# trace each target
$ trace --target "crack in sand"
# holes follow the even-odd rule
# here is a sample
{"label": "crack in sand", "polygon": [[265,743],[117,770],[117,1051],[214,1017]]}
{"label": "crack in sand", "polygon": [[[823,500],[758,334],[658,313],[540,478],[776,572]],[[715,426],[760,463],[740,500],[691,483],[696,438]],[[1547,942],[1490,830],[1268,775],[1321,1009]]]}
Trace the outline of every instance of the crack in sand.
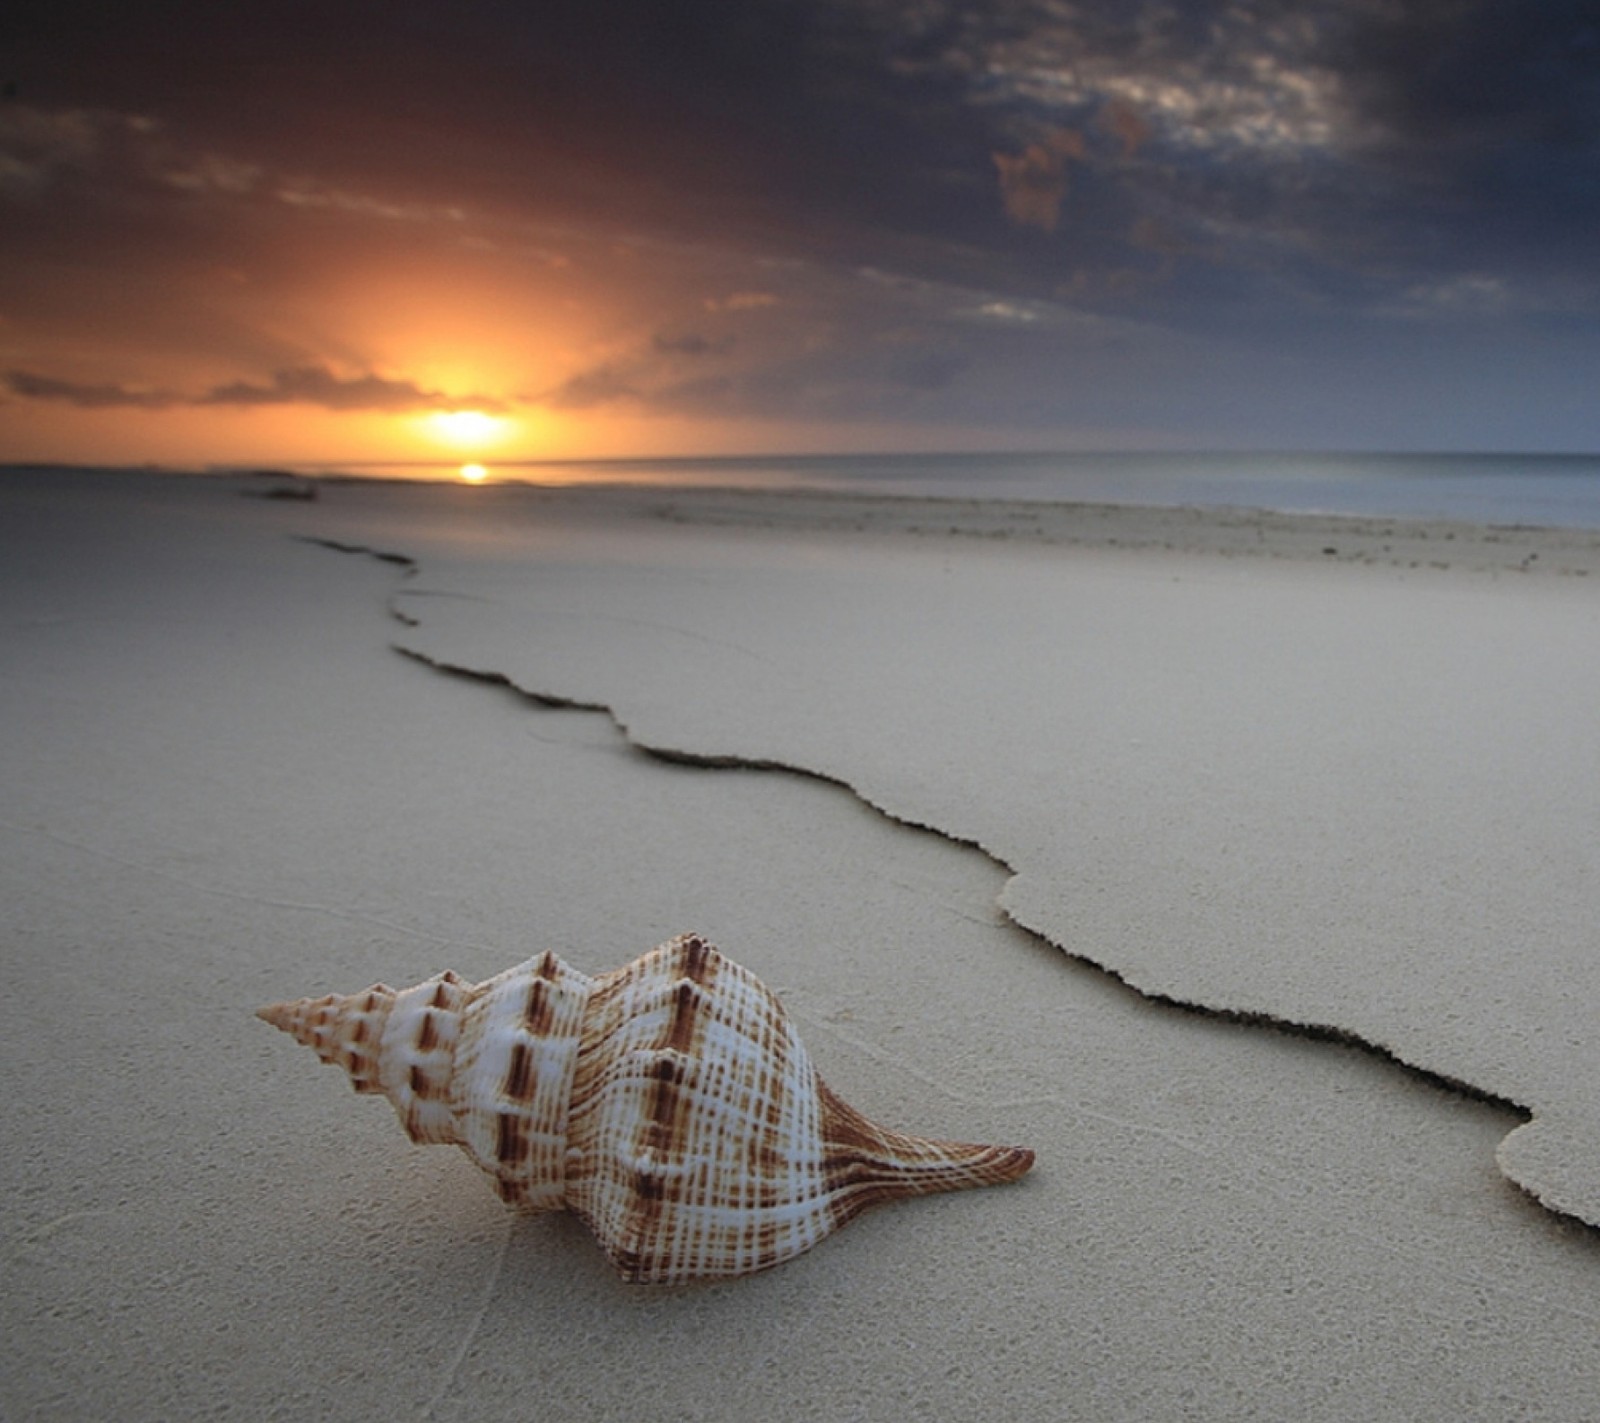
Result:
{"label": "crack in sand", "polygon": [[433,1418],[438,1408],[455,1384],[464,1363],[486,1320],[501,1279],[509,1252],[517,1216],[507,1214],[500,1245],[487,1276],[478,1306],[469,1322],[461,1340],[433,1393],[422,1407],[422,1418]]}
{"label": "crack in sand", "polygon": [[[996,905],[1005,920],[1037,942],[1102,975],[1145,1002],[1216,1021],[1256,1028],[1358,1050],[1429,1086],[1500,1110],[1519,1119],[1516,1130],[1536,1120],[1532,1108],[1459,1078],[1409,1061],[1389,1047],[1334,1024],[1300,1022],[1263,1012],[1218,1007],[1141,988],[1117,969],[1069,948],[1015,914],[1003,903],[1004,885]],[[607,717],[628,746],[642,754],[667,763],[713,770],[761,771],[788,774],[840,789],[890,822],[981,853],[1002,872],[1008,885],[1019,873],[1003,857],[975,839],[905,817],[877,803],[839,775],[766,758],[700,753],[648,743],[636,737],[612,706],[524,687],[504,673],[446,662],[399,643],[390,644],[394,651],[436,672],[498,687],[543,708],[592,712]],[[1600,1236],[1600,1225],[1552,1205],[1502,1168],[1501,1175],[1527,1200],[1552,1217]],[[406,567],[405,578],[415,575],[420,565],[406,556],[325,540],[309,539],[340,552],[360,553]],[[389,600],[389,614],[408,628],[420,625]]]}

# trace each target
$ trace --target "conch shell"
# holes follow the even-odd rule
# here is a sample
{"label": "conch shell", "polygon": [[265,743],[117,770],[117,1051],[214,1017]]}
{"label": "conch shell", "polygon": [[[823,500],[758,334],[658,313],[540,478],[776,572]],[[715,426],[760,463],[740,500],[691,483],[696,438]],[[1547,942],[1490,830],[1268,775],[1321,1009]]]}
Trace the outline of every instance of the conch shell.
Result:
{"label": "conch shell", "polygon": [[530,1210],[571,1209],[584,1221],[626,1281],[667,1284],[752,1273],[793,1258],[874,1204],[903,1197],[1012,1181],[1034,1162],[1031,1150],[924,1140],[878,1128],[836,1097],[820,1080],[778,1000],[757,978],[694,935],[671,940],[622,968],[591,979],[548,952],[475,986],[448,971],[404,991],[377,985],[363,992],[276,1004],[258,1014],[349,1073],[356,1091],[387,1096],[414,1142],[458,1144],[492,1178],[503,1201]]}

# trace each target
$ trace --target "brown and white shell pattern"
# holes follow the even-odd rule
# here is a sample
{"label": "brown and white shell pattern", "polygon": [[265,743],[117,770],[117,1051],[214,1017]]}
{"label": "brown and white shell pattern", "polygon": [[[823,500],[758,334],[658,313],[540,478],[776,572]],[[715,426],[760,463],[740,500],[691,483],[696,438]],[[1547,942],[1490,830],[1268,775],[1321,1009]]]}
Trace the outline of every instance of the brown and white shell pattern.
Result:
{"label": "brown and white shell pattern", "polygon": [[414,1142],[457,1144],[493,1178],[502,1200],[531,1210],[570,1209],[585,1221],[625,1280],[658,1284],[751,1273],[793,1258],[873,1204],[902,1197],[1011,1181],[1028,1172],[1032,1151],[920,1139],[878,1128],[836,1097],[819,1078],[777,999],[758,979],[696,936],[685,934],[614,971],[591,979],[549,952],[474,986],[449,971],[401,992],[379,985],[360,993],[276,1004],[258,1015],[348,1071],[356,1091],[385,1094]]}

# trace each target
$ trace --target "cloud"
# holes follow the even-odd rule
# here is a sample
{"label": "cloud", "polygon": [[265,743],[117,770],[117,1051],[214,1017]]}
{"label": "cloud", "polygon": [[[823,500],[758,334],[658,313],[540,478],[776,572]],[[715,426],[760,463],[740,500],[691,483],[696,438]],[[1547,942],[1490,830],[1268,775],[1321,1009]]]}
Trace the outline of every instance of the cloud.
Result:
{"label": "cloud", "polygon": [[1123,159],[1131,159],[1150,140],[1153,130],[1135,106],[1123,99],[1113,98],[1100,111],[1097,117],[1098,125],[1121,143]]}
{"label": "cloud", "polygon": [[987,319],[1016,323],[1031,323],[1040,320],[1040,313],[1033,304],[1024,304],[1008,300],[989,300],[977,308],[976,315]]}
{"label": "cloud", "polygon": [[293,208],[326,210],[354,216],[375,218],[385,222],[467,224],[469,213],[457,204],[430,204],[395,202],[368,194],[318,184],[311,180],[297,179],[283,182],[274,193],[279,201]]}
{"label": "cloud", "polygon": [[190,194],[238,196],[252,193],[264,173],[259,165],[237,161],[219,154],[203,153],[190,158],[173,162],[162,174],[162,179],[171,187]]}
{"label": "cloud", "polygon": [[636,377],[623,367],[606,364],[573,375],[559,385],[538,395],[529,397],[529,402],[563,410],[582,410],[617,401],[641,398],[642,392],[635,383]]}
{"label": "cloud", "polygon": [[86,107],[51,110],[22,104],[0,107],[0,196],[25,197],[74,189],[104,200],[113,193],[136,194],[148,202],[151,186],[163,186],[190,196],[244,197],[254,191],[264,174],[260,166],[181,141],[161,120],[142,114]]}
{"label": "cloud", "polygon": [[370,374],[343,379],[322,366],[303,366],[276,371],[266,384],[238,382],[216,387],[191,403],[199,405],[257,406],[307,403],[335,411],[381,411],[398,412],[469,407],[493,413],[506,409],[503,401],[479,395],[453,397],[439,391],[425,390],[409,380],[393,380]]}
{"label": "cloud", "polygon": [[696,331],[653,334],[646,346],[575,373],[555,387],[527,399],[532,403],[565,410],[581,410],[622,401],[672,405],[677,401],[665,393],[674,390],[721,390],[724,377],[699,371],[687,379],[678,375],[687,360],[697,365],[733,351],[736,343],[733,337],[714,338]]}
{"label": "cloud", "polygon": [[704,307],[708,312],[747,311],[761,309],[778,305],[781,299],[771,293],[756,291],[743,291],[734,293],[722,298],[709,298],[705,300]]}
{"label": "cloud", "polygon": [[28,399],[66,404],[81,409],[139,408],[148,409],[164,409],[182,403],[182,398],[168,392],[150,391],[113,383],[81,383],[14,369],[6,375],[6,385],[15,394]]}
{"label": "cloud", "polygon": [[1000,189],[1006,213],[1015,224],[1055,231],[1067,189],[1066,165],[1070,161],[1084,161],[1087,153],[1083,135],[1076,130],[1057,128],[1049,131],[1041,141],[1031,144],[1018,156],[996,152],[991,156],[998,171]]}
{"label": "cloud", "polygon": [[344,379],[322,366],[303,366],[276,371],[267,383],[235,382],[217,386],[196,397],[165,391],[152,391],[115,383],[81,383],[19,370],[9,372],[5,381],[13,393],[29,399],[68,404],[82,409],[202,407],[213,406],[254,407],[298,404],[311,405],[338,412],[373,411],[400,413],[411,411],[470,408],[496,414],[507,409],[506,402],[482,395],[453,396],[421,388],[412,381],[388,379],[370,374]]}
{"label": "cloud", "polygon": [[108,153],[142,153],[158,126],[149,119],[82,108],[47,111],[27,105],[8,105],[0,110],[0,193],[37,191],[69,178],[80,178],[101,168]]}
{"label": "cloud", "polygon": [[1512,295],[1503,279],[1480,273],[1472,273],[1436,281],[1416,284],[1405,291],[1401,302],[1385,311],[1407,316],[1493,316],[1505,312],[1513,305]]}
{"label": "cloud", "polygon": [[653,349],[662,355],[696,357],[726,353],[734,344],[732,338],[715,339],[696,332],[687,332],[676,335],[658,334],[652,338]]}

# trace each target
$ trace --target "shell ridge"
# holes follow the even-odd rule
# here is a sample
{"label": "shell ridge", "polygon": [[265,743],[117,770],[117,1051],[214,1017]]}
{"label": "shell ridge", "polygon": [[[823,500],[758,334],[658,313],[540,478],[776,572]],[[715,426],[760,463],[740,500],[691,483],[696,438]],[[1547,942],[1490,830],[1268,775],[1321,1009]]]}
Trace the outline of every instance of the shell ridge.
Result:
{"label": "shell ridge", "polygon": [[471,995],[459,978],[447,971],[399,993],[386,1022],[379,1052],[380,1084],[411,1139],[421,1144],[452,1143],[457,1139],[448,1103],[463,1010]]}
{"label": "shell ridge", "polygon": [[548,952],[480,984],[472,994],[454,1064],[449,1104],[458,1144],[493,1178],[502,1200],[529,1210],[559,1209],[565,1205],[569,1149],[569,1113],[583,1017],[595,982]]}
{"label": "shell ridge", "polygon": [[[775,997],[754,976],[692,934],[669,942],[630,965],[618,998],[627,1021],[608,1042],[609,1062],[593,1079],[595,1101],[586,1112],[598,1134],[622,1141],[574,1200],[625,1275],[638,1280],[662,1280],[746,1273],[790,1258],[816,1242],[830,1227],[821,1173],[822,1156],[810,1062]],[[644,1124],[630,1136],[617,1131],[627,1121]]]}

